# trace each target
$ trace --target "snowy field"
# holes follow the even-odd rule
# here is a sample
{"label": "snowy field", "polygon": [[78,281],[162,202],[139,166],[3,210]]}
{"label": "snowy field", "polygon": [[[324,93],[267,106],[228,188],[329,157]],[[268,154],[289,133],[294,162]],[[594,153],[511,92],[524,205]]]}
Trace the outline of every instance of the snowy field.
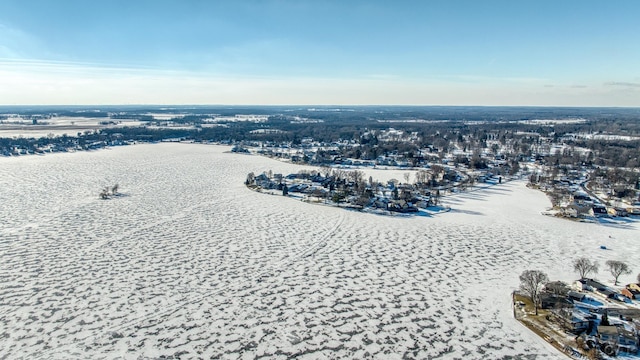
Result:
{"label": "snowy field", "polygon": [[[128,119],[121,119],[111,120],[110,118],[74,117],[66,117],[65,116],[39,120],[41,125],[32,125],[32,120],[27,120],[17,117],[8,118],[4,123],[0,121],[0,137],[14,137],[37,138],[51,136],[60,136],[65,135],[74,136],[78,133],[89,131],[93,132],[94,130],[107,128],[131,126],[143,126],[144,122]],[[118,124],[104,125],[100,122],[113,121]]]}
{"label": "snowy field", "polygon": [[[296,172],[298,167],[261,157],[228,153],[229,147],[168,143],[132,146],[86,152],[0,158],[0,358],[20,359],[207,358],[393,359],[398,358],[491,359],[561,359],[566,358],[513,319],[510,294],[519,285],[518,275],[525,269],[543,269],[551,279],[570,280],[574,278],[570,262],[581,255],[603,262],[609,259],[628,261],[635,271],[621,280],[629,283],[640,269],[637,225],[577,223],[539,215],[550,204],[543,193],[525,188],[524,182],[513,182],[445,198],[452,211],[432,217],[387,217],[310,204],[248,190],[243,184],[248,172]],[[109,200],[97,199],[102,187],[119,183],[123,196]],[[610,276],[601,271],[599,279],[610,282]]]}

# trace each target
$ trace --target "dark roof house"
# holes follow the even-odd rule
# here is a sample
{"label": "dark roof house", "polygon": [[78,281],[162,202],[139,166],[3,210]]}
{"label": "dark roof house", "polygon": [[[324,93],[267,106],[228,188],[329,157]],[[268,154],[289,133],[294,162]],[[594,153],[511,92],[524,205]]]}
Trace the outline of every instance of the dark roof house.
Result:
{"label": "dark roof house", "polygon": [[622,326],[601,326],[603,325],[597,327],[598,333],[598,337],[600,341],[602,350],[608,355],[612,356],[617,354],[618,352],[637,353],[638,351],[638,337],[632,332],[627,330]]}

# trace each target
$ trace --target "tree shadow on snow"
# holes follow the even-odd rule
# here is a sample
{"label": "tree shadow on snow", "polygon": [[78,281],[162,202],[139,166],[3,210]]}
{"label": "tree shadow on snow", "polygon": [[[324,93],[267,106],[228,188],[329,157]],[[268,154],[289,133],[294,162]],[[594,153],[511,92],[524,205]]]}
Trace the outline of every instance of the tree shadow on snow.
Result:
{"label": "tree shadow on snow", "polygon": [[451,212],[454,213],[460,213],[464,214],[481,216],[485,216],[485,214],[477,211],[468,210],[456,209],[452,209]]}
{"label": "tree shadow on snow", "polygon": [[604,226],[622,229],[628,229],[632,228],[633,221],[615,220],[607,218],[599,218],[598,220],[597,218],[597,223]]}

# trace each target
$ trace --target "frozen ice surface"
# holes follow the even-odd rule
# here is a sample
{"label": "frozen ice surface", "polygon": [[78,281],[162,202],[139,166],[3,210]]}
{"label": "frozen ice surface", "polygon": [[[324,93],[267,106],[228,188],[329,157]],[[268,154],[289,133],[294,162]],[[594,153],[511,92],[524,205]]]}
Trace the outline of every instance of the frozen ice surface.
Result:
{"label": "frozen ice surface", "polygon": [[[601,262],[614,258],[638,265],[640,259],[635,224],[626,227],[576,223],[539,215],[549,202],[543,194],[527,188],[518,181],[444,199],[453,211],[432,217],[388,217],[302,203],[289,198],[257,193],[242,185],[247,173],[269,170],[285,173],[297,171],[295,166],[260,157],[227,153],[227,147],[187,144],[135,145],[98,151],[0,159],[0,358],[48,359],[169,357],[250,359],[257,358],[372,358],[383,359],[406,358],[559,358],[565,357],[511,318],[510,292],[518,286],[518,276],[524,269],[542,269],[553,279],[572,280],[571,259],[585,255]],[[123,196],[109,200],[98,200],[100,188],[119,183]],[[598,249],[606,241],[608,251]]]}

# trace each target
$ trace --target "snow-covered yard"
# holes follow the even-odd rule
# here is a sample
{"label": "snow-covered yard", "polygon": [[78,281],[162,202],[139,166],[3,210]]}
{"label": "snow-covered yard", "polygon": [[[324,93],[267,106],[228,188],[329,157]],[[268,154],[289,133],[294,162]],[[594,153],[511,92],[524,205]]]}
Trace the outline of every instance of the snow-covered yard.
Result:
{"label": "snow-covered yard", "polygon": [[[539,214],[550,204],[544,194],[516,181],[442,199],[453,210],[438,217],[388,217],[311,205],[279,196],[266,196],[247,189],[243,183],[248,172],[296,172],[297,166],[260,157],[228,153],[229,147],[167,143],[113,148],[98,151],[0,159],[0,358],[129,358],[170,356],[228,358],[424,358],[434,357],[475,359],[537,356],[561,359],[565,357],[512,318],[511,293],[519,284],[518,276],[524,269],[541,269],[553,279],[574,280],[571,261],[583,255],[603,263],[609,258],[639,264],[638,230],[634,223],[627,227],[569,222]],[[107,200],[97,199],[101,188],[118,182],[123,196]],[[640,268],[634,268],[634,274],[620,280],[629,283]]]}

